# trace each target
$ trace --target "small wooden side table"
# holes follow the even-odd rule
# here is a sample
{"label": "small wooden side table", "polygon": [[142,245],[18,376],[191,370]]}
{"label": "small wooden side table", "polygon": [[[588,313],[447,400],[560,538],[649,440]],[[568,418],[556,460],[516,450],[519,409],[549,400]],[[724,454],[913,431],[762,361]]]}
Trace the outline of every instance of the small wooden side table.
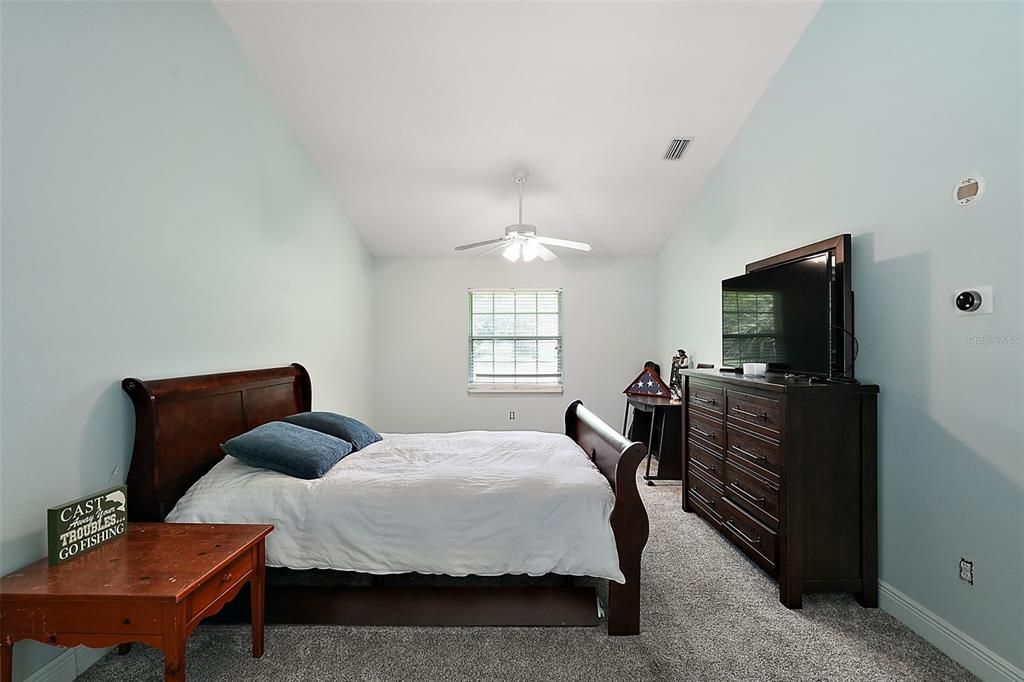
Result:
{"label": "small wooden side table", "polygon": [[[627,395],[623,427],[623,436],[643,442],[648,448],[644,478],[648,486],[653,486],[655,480],[682,480],[682,427],[681,423],[682,401],[677,399],[654,396],[641,396]],[[629,414],[633,407],[634,427],[643,425],[639,433],[629,434]],[[656,476],[651,476],[651,456],[658,458],[658,470]]]}
{"label": "small wooden side table", "polygon": [[0,579],[0,682],[12,681],[12,647],[20,639],[32,639],[52,645],[101,647],[138,641],[164,650],[166,680],[185,680],[185,641],[201,620],[216,613],[247,584],[251,583],[252,655],[259,658],[263,652],[265,569],[265,538],[274,528],[270,525],[130,523],[126,535],[68,562],[50,568],[45,559]]}

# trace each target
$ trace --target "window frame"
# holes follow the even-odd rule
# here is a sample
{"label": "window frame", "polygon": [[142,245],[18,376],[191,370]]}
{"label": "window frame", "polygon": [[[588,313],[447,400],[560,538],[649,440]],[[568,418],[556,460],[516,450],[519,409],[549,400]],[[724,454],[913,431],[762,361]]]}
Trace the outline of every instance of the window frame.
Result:
{"label": "window frame", "polygon": [[[564,290],[560,287],[539,287],[535,288],[519,287],[480,287],[467,289],[467,393],[472,394],[564,394]],[[518,292],[545,293],[556,293],[558,301],[558,334],[554,336],[537,334],[529,335],[506,335],[475,336],[473,324],[474,320],[473,303],[474,294],[486,293],[497,294]],[[544,383],[505,383],[473,381],[473,353],[474,341],[530,341],[553,340],[557,343],[558,380]]]}

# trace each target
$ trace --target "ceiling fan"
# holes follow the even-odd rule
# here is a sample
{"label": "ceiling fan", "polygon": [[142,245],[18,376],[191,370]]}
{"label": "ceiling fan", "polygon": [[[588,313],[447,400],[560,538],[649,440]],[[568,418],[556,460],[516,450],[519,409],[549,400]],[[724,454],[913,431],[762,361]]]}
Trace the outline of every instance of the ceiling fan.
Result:
{"label": "ceiling fan", "polygon": [[514,178],[519,188],[519,218],[518,223],[505,227],[505,236],[494,239],[456,246],[454,250],[461,251],[488,246],[492,247],[477,255],[483,256],[502,249],[502,256],[513,263],[521,259],[526,263],[538,257],[545,261],[555,260],[558,255],[546,247],[553,246],[588,252],[592,249],[588,243],[538,236],[536,226],[522,223],[523,191],[529,172],[524,169],[519,169],[514,172]]}

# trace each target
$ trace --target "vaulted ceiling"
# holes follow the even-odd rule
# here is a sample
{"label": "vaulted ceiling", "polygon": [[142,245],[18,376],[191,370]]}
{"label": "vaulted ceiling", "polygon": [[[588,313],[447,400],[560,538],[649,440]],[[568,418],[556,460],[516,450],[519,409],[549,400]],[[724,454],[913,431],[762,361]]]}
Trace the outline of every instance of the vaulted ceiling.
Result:
{"label": "vaulted ceiling", "polygon": [[[454,245],[500,236],[505,225],[516,222],[516,189],[511,172],[520,165],[529,169],[524,219],[545,235],[592,242],[595,253],[610,255],[653,254],[674,228],[818,8],[819,2],[544,3],[540,2],[217,2],[217,9],[375,256],[452,255]],[[682,136],[695,138],[681,161],[662,160],[670,139]]]}

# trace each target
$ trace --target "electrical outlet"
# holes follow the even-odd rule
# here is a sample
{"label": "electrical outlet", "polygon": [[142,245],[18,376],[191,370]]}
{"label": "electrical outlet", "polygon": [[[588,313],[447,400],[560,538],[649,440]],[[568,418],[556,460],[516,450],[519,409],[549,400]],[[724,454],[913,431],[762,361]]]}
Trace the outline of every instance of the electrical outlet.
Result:
{"label": "electrical outlet", "polygon": [[974,584],[974,578],[973,563],[974,562],[961,557],[959,567],[960,579],[972,585]]}
{"label": "electrical outlet", "polygon": [[509,411],[508,416],[509,414],[509,420],[515,420],[516,418],[516,412],[514,411]]}

